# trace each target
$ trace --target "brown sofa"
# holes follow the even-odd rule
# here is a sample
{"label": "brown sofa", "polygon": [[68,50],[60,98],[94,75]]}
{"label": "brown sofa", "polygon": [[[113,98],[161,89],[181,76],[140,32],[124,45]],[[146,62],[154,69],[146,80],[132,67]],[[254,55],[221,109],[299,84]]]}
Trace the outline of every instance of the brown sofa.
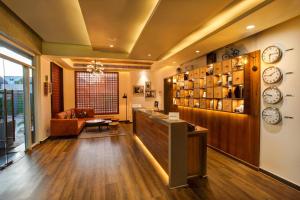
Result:
{"label": "brown sofa", "polygon": [[50,128],[50,135],[53,136],[76,136],[80,134],[82,130],[85,126],[85,122],[86,120],[90,120],[95,118],[95,114],[93,109],[71,109],[66,111],[58,113],[55,118],[51,119]]}

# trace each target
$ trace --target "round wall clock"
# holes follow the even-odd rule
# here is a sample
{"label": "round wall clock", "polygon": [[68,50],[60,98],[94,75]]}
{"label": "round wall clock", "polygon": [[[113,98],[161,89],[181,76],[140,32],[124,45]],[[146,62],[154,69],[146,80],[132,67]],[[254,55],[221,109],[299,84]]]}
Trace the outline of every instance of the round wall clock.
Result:
{"label": "round wall clock", "polygon": [[270,46],[265,49],[264,50],[262,54],[262,60],[266,63],[271,64],[277,62],[281,59],[282,55],[281,49],[279,47],[275,46]]}
{"label": "round wall clock", "polygon": [[263,92],[263,96],[262,94],[264,102],[268,103],[269,104],[274,104],[279,103],[282,99],[282,94],[280,90],[276,87],[270,87],[266,88]]}
{"label": "round wall clock", "polygon": [[264,82],[268,84],[271,84],[276,83],[280,81],[281,81],[283,75],[282,74],[281,70],[279,68],[272,66],[273,67],[269,67],[264,70],[262,76]]}
{"label": "round wall clock", "polygon": [[278,124],[281,121],[282,117],[281,119],[281,114],[278,108],[266,107],[268,108],[265,108],[262,112],[262,117],[265,122],[269,124],[274,125]]}

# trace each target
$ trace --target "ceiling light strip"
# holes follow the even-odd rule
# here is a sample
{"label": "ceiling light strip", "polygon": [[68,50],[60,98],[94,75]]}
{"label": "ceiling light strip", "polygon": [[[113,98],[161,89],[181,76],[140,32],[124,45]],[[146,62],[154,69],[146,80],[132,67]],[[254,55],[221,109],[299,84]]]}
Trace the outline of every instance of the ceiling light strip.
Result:
{"label": "ceiling light strip", "polygon": [[153,0],[149,2],[152,2],[152,4],[149,9],[149,11],[146,15],[143,23],[140,23],[139,26],[133,35],[134,35],[134,39],[132,43],[130,45],[128,52],[131,53],[140,36],[148,22],[149,22],[155,12],[156,8],[158,7],[159,3],[162,0]]}
{"label": "ceiling light strip", "polygon": [[225,25],[231,22],[243,14],[257,6],[265,2],[267,0],[248,0],[246,1],[242,1],[239,3],[221,13],[208,22],[206,25],[192,33],[185,38],[177,44],[170,50],[165,54],[161,60],[165,60],[175,54],[191,45],[196,42],[202,39],[208,35],[219,29]]}

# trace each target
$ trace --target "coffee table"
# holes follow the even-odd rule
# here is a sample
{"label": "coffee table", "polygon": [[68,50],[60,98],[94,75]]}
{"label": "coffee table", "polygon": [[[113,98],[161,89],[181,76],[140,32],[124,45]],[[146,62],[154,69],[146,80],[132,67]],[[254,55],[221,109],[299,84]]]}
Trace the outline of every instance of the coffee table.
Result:
{"label": "coffee table", "polygon": [[[92,119],[94,120],[87,120],[85,126],[86,127],[94,127],[98,126],[99,127],[99,131],[101,131],[101,127],[104,126],[108,127],[109,125],[109,123],[113,122],[110,120],[96,119]],[[86,132],[86,129],[85,130]]]}

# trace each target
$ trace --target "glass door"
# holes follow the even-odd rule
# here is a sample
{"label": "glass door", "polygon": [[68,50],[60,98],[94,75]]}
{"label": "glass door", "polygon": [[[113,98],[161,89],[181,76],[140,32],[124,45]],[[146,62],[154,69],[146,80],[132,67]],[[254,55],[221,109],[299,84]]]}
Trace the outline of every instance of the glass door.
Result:
{"label": "glass door", "polygon": [[24,89],[23,66],[5,59],[1,59],[2,63],[2,68],[0,71],[0,81],[1,89],[0,87],[1,101],[0,99],[1,105],[0,115],[2,116],[2,125],[0,125],[2,146],[1,144],[1,161],[0,165],[4,166],[21,157],[24,155],[25,147],[25,140],[24,109]]}

